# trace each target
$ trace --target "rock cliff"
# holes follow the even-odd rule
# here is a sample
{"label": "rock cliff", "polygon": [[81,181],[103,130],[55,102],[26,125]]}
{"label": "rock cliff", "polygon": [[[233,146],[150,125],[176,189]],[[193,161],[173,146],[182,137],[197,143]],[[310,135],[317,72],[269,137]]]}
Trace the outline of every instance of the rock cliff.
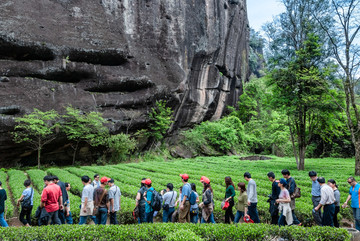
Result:
{"label": "rock cliff", "polygon": [[[0,2],[0,162],[9,161],[18,161],[23,157],[31,155],[30,151],[25,152],[23,147],[12,143],[10,133],[14,125],[13,118],[31,112],[35,107],[44,110],[54,109],[62,113],[66,105],[70,104],[85,111],[99,110],[112,124],[112,131],[117,132],[125,129],[131,120],[134,124],[130,127],[134,130],[146,126],[146,114],[157,99],[167,99],[175,112],[173,130],[189,126],[204,120],[214,120],[220,118],[228,105],[235,105],[242,90],[242,83],[248,79],[248,52],[249,32],[245,0],[54,0],[14,0]],[[65,142],[58,142],[57,149],[61,146]],[[46,152],[55,151],[48,148]]]}

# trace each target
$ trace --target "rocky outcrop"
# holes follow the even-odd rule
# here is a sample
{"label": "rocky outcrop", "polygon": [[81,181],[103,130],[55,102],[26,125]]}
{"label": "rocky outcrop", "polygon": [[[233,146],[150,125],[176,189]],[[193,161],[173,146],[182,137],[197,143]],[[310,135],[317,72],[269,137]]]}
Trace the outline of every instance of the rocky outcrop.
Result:
{"label": "rocky outcrop", "polygon": [[[125,129],[129,121],[133,121],[132,129],[137,129],[146,126],[146,114],[157,99],[166,99],[175,111],[173,131],[206,120],[214,120],[220,118],[228,105],[235,105],[242,90],[242,83],[248,79],[248,44],[249,34],[245,0],[188,0],[184,1],[166,0],[101,0],[97,1],[81,0],[15,0],[0,2],[0,145],[0,161],[17,161],[32,153],[11,142],[10,133],[14,125],[13,118],[31,112],[35,107],[44,110],[54,109],[62,113],[65,106],[69,104],[87,111],[98,110],[112,123],[112,131],[117,132]],[[137,116],[136,120],[130,120],[132,116]]]}

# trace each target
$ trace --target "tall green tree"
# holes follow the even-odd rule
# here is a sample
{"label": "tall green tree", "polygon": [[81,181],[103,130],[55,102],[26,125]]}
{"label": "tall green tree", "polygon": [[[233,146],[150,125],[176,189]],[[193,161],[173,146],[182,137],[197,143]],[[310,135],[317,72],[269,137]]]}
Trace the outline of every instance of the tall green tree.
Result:
{"label": "tall green tree", "polygon": [[63,129],[68,139],[73,142],[72,146],[74,150],[73,157],[73,165],[75,164],[76,156],[79,145],[83,140],[92,146],[97,146],[105,144],[109,134],[108,128],[104,125],[106,122],[102,116],[101,113],[97,112],[82,113],[80,110],[76,109],[71,106],[66,106],[66,114],[62,117],[64,117]]}
{"label": "tall green tree", "polygon": [[58,113],[54,110],[44,112],[37,109],[35,109],[32,113],[25,115],[22,117],[15,118],[16,125],[13,134],[13,139],[16,143],[27,142],[33,150],[37,150],[37,157],[38,167],[40,170],[41,160],[41,152],[44,146],[54,140],[58,131],[59,124],[57,123],[59,117]]}
{"label": "tall green tree", "polygon": [[319,14],[330,17],[333,21],[324,22],[318,15],[314,15],[329,39],[333,58],[335,58],[341,69],[340,78],[342,79],[343,89],[346,98],[344,107],[341,102],[339,105],[346,114],[347,125],[351,135],[352,141],[355,147],[355,175],[360,175],[360,115],[359,106],[357,102],[356,89],[358,86],[360,78],[360,44],[360,0],[330,0],[331,4],[331,8],[322,8]]}

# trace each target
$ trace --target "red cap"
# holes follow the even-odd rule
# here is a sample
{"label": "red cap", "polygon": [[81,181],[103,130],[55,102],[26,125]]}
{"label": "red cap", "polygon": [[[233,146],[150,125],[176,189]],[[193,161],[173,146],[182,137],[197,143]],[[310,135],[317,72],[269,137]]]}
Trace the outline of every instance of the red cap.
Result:
{"label": "red cap", "polygon": [[189,178],[188,174],[180,174],[180,177],[184,179],[184,180],[188,180]]}
{"label": "red cap", "polygon": [[210,179],[204,176],[202,178],[201,176],[200,182],[208,184],[210,183]]}
{"label": "red cap", "polygon": [[105,183],[109,181],[110,179],[111,181],[111,179],[105,176],[103,177],[102,177],[100,181],[101,183]]}
{"label": "red cap", "polygon": [[149,179],[145,179],[147,180],[144,180],[144,183],[147,185],[149,185],[153,182]]}
{"label": "red cap", "polygon": [[145,184],[146,179],[142,180],[141,179],[141,183]]}

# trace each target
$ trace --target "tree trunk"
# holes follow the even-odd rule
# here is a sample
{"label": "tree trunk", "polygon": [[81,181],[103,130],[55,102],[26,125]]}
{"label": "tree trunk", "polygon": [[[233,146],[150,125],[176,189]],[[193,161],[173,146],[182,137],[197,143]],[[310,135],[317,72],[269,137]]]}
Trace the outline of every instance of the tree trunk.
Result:
{"label": "tree trunk", "polygon": [[78,149],[79,141],[78,142],[77,140],[76,145],[74,149],[73,158],[72,165],[75,165],[75,162],[77,150]]}
{"label": "tree trunk", "polygon": [[360,175],[360,140],[358,140],[354,143],[355,145],[355,175],[358,176]]}
{"label": "tree trunk", "polygon": [[299,161],[298,170],[305,170],[305,159],[306,149],[306,145],[303,144],[305,143],[301,143],[301,145],[299,145]]}
{"label": "tree trunk", "polygon": [[294,155],[296,162],[298,168],[299,164],[299,163],[297,151],[296,149],[294,136],[291,126],[290,120],[288,117],[288,122],[290,134],[291,141],[293,149]]}
{"label": "tree trunk", "polygon": [[38,158],[37,156],[38,162],[38,169],[40,169],[40,161],[41,151],[41,147],[39,147],[38,150]]}

